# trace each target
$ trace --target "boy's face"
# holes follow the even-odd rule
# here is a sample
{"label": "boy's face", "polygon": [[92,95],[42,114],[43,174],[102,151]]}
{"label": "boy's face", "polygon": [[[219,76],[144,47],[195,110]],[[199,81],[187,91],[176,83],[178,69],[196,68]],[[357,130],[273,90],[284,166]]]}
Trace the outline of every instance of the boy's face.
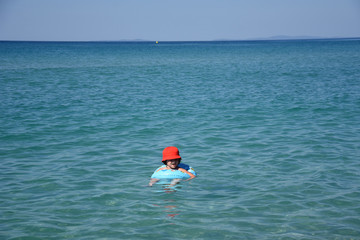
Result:
{"label": "boy's face", "polygon": [[166,163],[167,166],[172,169],[176,169],[180,161],[179,159],[175,159],[171,160],[167,160]]}

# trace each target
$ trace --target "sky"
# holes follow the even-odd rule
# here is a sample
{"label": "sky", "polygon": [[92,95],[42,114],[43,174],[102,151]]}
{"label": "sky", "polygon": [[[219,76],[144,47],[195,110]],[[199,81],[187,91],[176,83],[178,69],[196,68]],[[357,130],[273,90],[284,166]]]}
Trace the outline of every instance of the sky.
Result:
{"label": "sky", "polygon": [[200,41],[223,40],[246,40],[268,38],[276,36],[329,38],[354,37],[360,37],[360,0],[0,0],[0,40],[51,41],[108,41],[131,40],[166,41]]}

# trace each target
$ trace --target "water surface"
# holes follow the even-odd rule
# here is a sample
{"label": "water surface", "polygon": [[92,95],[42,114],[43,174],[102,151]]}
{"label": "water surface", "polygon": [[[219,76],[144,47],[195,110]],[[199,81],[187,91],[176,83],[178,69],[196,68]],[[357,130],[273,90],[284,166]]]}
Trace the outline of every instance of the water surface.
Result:
{"label": "water surface", "polygon": [[[360,239],[360,148],[360,40],[338,40],[229,42],[110,43],[0,42],[0,153],[2,164],[0,175],[0,238],[5,239]],[[150,188],[146,186],[152,173],[161,163],[161,151],[170,144],[178,147],[184,163],[190,164],[199,173],[197,178],[170,188],[166,185],[158,184]]]}

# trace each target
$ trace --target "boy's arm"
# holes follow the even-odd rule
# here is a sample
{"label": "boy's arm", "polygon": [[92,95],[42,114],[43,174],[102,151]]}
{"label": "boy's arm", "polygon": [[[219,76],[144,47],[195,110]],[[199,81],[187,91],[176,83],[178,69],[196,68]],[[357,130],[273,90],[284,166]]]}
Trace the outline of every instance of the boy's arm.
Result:
{"label": "boy's arm", "polygon": [[188,180],[195,178],[196,176],[190,172],[182,168],[177,169],[180,170],[180,171],[185,173],[189,175],[190,177]]}
{"label": "boy's arm", "polygon": [[151,178],[149,184],[147,185],[151,187],[153,184],[154,184],[159,181],[159,179],[153,178]]}

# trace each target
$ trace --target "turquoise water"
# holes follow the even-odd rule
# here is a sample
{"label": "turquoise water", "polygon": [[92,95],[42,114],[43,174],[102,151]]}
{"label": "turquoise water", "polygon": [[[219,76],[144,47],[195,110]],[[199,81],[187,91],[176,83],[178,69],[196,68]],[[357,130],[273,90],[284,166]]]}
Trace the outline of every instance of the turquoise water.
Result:
{"label": "turquoise water", "polygon": [[[345,40],[229,42],[113,43],[0,42],[0,154],[1,158],[0,219],[0,239],[360,239],[360,39]],[[196,179],[170,187],[165,184],[146,187],[152,173],[161,163],[161,151],[170,144],[178,147],[184,163],[191,165],[199,173]]]}

